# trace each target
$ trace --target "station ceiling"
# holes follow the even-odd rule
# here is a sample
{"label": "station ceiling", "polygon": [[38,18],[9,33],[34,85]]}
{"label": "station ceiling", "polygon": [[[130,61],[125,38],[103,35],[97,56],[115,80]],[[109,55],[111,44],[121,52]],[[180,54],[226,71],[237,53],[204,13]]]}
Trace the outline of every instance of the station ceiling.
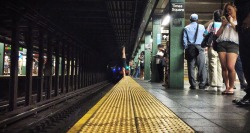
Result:
{"label": "station ceiling", "polygon": [[134,44],[136,33],[140,24],[143,14],[147,0],[45,0],[37,0],[32,2],[27,2],[41,14],[46,17],[65,30],[76,37],[84,43],[84,45],[87,45],[98,51],[102,56],[107,56],[107,58],[120,58],[121,52],[121,46],[125,45],[127,49],[127,55],[132,54],[128,52],[132,50],[132,44]]}
{"label": "station ceiling", "polygon": [[[132,54],[139,27],[142,21],[143,13],[149,0],[16,0],[31,8],[46,18],[66,32],[78,39],[84,45],[86,45],[94,49],[104,57],[110,59],[116,59],[120,58],[121,53],[120,49],[121,45],[126,45],[128,57]],[[185,21],[187,25],[189,22],[189,16],[193,13],[197,13],[199,16],[199,22],[206,25],[212,18],[212,11],[223,8],[223,4],[232,0],[185,0]],[[169,0],[158,0],[158,4],[154,12],[156,14],[165,15],[169,10]],[[8,21],[5,12],[1,12],[0,15],[2,18],[0,21],[0,33],[6,33],[7,37],[11,35],[2,29],[6,29]],[[15,3],[17,1],[11,0]],[[150,27],[150,23],[148,27]]]}
{"label": "station ceiling", "polygon": [[185,20],[186,24],[190,23],[189,19],[191,14],[194,13],[198,14],[199,16],[199,23],[206,25],[207,25],[208,22],[212,20],[214,11],[219,9],[223,9],[224,4],[228,2],[230,2],[233,0],[185,0]]}

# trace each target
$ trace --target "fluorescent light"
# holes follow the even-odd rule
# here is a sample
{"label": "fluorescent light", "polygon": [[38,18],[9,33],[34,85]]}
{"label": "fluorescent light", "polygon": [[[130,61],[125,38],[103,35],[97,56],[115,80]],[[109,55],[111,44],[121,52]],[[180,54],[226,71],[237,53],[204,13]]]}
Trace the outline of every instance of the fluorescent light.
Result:
{"label": "fluorescent light", "polygon": [[162,22],[163,27],[164,26],[169,24],[170,20],[170,16],[169,15],[165,16],[165,17]]}

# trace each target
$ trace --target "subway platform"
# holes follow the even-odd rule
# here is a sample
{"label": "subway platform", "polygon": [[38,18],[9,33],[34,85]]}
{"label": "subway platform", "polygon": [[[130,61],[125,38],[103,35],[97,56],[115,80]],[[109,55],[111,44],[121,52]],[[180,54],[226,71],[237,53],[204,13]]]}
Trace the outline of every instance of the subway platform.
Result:
{"label": "subway platform", "polygon": [[234,96],[227,96],[223,95],[219,92],[213,92],[202,90],[192,90],[188,89],[189,85],[187,80],[185,80],[185,85],[184,89],[166,89],[159,83],[152,83],[127,77],[116,84],[104,97],[81,118],[75,125],[70,128],[69,133],[80,132],[84,133],[93,132],[100,132],[104,133],[117,132],[139,132],[143,133],[150,132],[189,133],[199,132],[197,133],[250,133],[250,122],[249,113],[250,107],[240,107],[233,104],[232,100],[236,98],[241,98],[245,93],[239,89],[239,83],[235,83],[237,88]]}

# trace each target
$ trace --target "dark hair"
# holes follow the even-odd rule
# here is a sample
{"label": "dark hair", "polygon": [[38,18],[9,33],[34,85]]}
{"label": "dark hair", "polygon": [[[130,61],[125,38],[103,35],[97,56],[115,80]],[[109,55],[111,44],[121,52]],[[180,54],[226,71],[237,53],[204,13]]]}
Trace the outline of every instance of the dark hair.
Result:
{"label": "dark hair", "polygon": [[221,22],[221,16],[222,10],[218,9],[220,10],[215,10],[213,14],[213,18],[215,22]]}
{"label": "dark hair", "polygon": [[143,51],[140,53],[144,55],[146,53]]}
{"label": "dark hair", "polygon": [[236,9],[234,10],[237,11],[237,9],[233,2],[229,2],[225,4],[223,11],[223,16],[227,17],[228,16],[227,7],[230,6],[231,6]]}
{"label": "dark hair", "polygon": [[160,44],[156,47],[161,48],[164,46],[161,44]]}

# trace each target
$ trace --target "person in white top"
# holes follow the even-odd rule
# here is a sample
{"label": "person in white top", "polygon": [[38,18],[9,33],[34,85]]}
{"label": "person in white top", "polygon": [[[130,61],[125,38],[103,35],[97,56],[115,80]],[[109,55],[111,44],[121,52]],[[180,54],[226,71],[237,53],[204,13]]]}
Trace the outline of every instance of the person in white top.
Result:
{"label": "person in white top", "polygon": [[138,58],[140,61],[140,79],[143,80],[144,80],[144,61],[145,59],[144,55],[145,57],[145,52],[143,51],[140,53],[140,57]]}
{"label": "person in white top", "polygon": [[[218,88],[220,91],[223,85],[222,72],[222,70],[220,60],[218,56],[218,55],[217,51],[215,51],[212,45],[214,44],[212,42],[210,46],[208,46],[208,55],[209,73],[208,71],[209,77],[209,83],[210,87],[207,90],[217,91]],[[207,34],[213,32],[213,34],[216,34],[220,27],[222,23],[221,22],[221,15],[222,11],[220,10],[215,10],[213,14],[213,22],[211,22],[207,28],[207,30],[205,31]]]}
{"label": "person in white top", "polygon": [[159,78],[160,82],[163,82],[164,70],[163,71],[164,68],[162,64],[164,53],[163,51],[165,51],[164,48],[165,47],[161,44],[158,45],[158,50],[156,56],[155,56],[156,58],[156,62],[158,73]]}
{"label": "person in white top", "polygon": [[217,32],[218,39],[217,40],[218,44],[217,48],[217,52],[218,52],[222,68],[222,72],[223,80],[225,84],[226,88],[222,93],[222,94],[229,95],[233,95],[234,93],[234,83],[236,75],[235,68],[236,59],[237,59],[239,51],[239,44],[238,33],[236,30],[237,21],[236,16],[236,12],[237,10],[235,6],[232,2],[230,2],[225,4],[222,19],[222,24],[220,28]]}

